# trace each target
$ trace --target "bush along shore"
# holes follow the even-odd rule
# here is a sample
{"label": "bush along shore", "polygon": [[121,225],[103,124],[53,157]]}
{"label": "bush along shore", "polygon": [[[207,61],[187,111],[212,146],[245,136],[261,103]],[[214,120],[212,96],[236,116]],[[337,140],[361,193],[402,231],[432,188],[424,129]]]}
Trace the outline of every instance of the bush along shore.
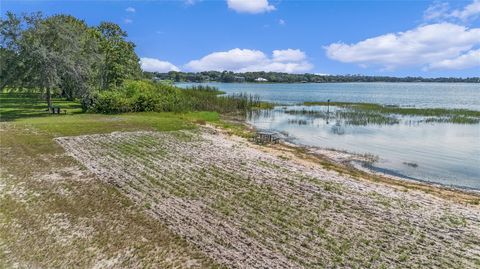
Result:
{"label": "bush along shore", "polygon": [[138,81],[125,81],[121,86],[114,89],[95,92],[83,99],[82,104],[85,111],[100,113],[150,112],[176,112],[199,111],[214,111],[223,113],[232,112],[245,111],[258,108],[268,108],[273,107],[269,104],[261,101],[258,96],[245,94],[225,95],[215,87],[201,86],[184,89],[181,89],[170,85],[143,80]]}

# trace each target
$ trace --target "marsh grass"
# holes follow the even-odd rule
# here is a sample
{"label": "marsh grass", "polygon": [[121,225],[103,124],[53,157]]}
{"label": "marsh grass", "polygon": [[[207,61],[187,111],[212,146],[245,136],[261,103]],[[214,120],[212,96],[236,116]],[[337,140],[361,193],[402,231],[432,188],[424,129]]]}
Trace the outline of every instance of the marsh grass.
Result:
{"label": "marsh grass", "polygon": [[90,96],[85,97],[82,102],[84,109],[91,112],[110,114],[114,114],[132,112],[180,112],[205,111],[213,111],[221,113],[225,113],[239,111],[246,111],[259,108],[270,107],[271,105],[261,101],[259,96],[244,93],[228,95],[223,95],[224,93],[216,88],[208,86],[197,86],[184,89],[169,85],[147,81],[125,81],[121,86],[107,90],[93,92]]}
{"label": "marsh grass", "polygon": [[[401,121],[393,115],[388,115],[373,111],[364,111],[349,109],[338,109],[334,111],[330,112],[308,109],[294,110],[296,109],[290,109],[283,112],[290,115],[296,115],[305,116],[312,119],[319,118],[326,120],[343,120],[345,124],[350,125],[360,126],[364,126],[369,124],[382,125],[390,125],[397,124]],[[307,125],[312,123],[312,121],[308,121],[304,119],[289,119],[289,124]]]}
{"label": "marsh grass", "polygon": [[464,109],[427,108],[418,108],[394,106],[390,106],[371,103],[334,102],[305,102],[304,105],[309,106],[330,106],[351,109],[357,112],[379,113],[385,115],[419,116],[430,117],[426,121],[435,122],[443,122],[467,124],[476,124],[480,122],[480,111]]}
{"label": "marsh grass", "polygon": [[340,111],[337,112],[338,118],[345,120],[345,124],[352,125],[359,125],[363,126],[371,124],[378,125],[391,125],[400,123],[399,119],[393,116],[369,111]]}
{"label": "marsh grass", "polygon": [[454,116],[450,117],[441,117],[437,118],[433,117],[426,118],[424,121],[427,123],[449,123],[468,124],[476,124],[480,123],[480,118],[471,117],[467,116]]}
{"label": "marsh grass", "polygon": [[221,113],[229,113],[238,111],[246,113],[245,112],[256,109],[262,109],[273,108],[273,105],[266,102],[261,101],[259,96],[243,93],[228,95],[217,96],[219,93],[208,91],[187,89],[183,93],[189,97],[185,99],[185,107],[180,110],[191,111],[215,111]]}

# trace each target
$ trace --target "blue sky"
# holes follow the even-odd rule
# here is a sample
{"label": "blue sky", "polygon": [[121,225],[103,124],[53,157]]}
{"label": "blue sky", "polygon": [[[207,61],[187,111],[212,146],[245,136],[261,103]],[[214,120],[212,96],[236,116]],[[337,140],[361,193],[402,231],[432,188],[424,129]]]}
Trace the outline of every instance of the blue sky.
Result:
{"label": "blue sky", "polygon": [[480,76],[480,0],[458,1],[339,1],[235,0],[200,1],[196,0],[174,1],[21,1],[1,0],[2,17],[7,10],[17,13],[39,11],[47,15],[66,13],[82,19],[91,25],[96,25],[101,21],[112,21],[122,26],[136,45],[137,54],[142,58],[142,68],[152,71],[165,71],[172,70],[193,71],[214,70],[255,71],[260,70],[299,73],[352,74],[435,77],[440,76]]}

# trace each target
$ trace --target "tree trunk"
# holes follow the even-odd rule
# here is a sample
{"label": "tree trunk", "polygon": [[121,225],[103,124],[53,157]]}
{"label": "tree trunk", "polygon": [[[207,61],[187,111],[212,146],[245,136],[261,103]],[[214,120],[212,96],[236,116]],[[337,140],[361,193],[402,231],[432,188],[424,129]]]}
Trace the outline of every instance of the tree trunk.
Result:
{"label": "tree trunk", "polygon": [[46,98],[49,110],[52,106],[51,92],[50,88],[47,88],[46,91]]}

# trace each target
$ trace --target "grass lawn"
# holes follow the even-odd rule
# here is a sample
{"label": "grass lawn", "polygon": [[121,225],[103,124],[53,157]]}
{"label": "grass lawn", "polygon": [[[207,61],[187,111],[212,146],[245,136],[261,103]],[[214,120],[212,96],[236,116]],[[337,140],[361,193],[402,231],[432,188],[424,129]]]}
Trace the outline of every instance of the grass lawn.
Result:
{"label": "grass lawn", "polygon": [[[1,121],[10,121],[27,117],[37,117],[48,116],[46,102],[40,94],[34,93],[1,92],[0,93],[0,107]],[[80,103],[76,102],[71,102],[60,99],[53,99],[53,106],[59,106],[63,109],[67,110],[67,114],[74,114],[81,113],[82,111]]]}
{"label": "grass lawn", "polygon": [[196,248],[171,232],[159,222],[154,220],[111,185],[97,179],[66,153],[52,138],[65,136],[133,130],[160,130],[165,131],[196,128],[194,122],[216,122],[219,118],[217,113],[201,112],[180,114],[168,113],[144,113],[113,115],[104,115],[81,113],[80,103],[55,100],[54,104],[68,110],[66,115],[50,115],[45,112],[46,104],[35,95],[1,93],[0,98],[0,173],[0,268],[21,267],[117,267],[128,267],[181,268],[192,267],[209,268],[218,266]]}
{"label": "grass lawn", "polygon": [[0,93],[0,121],[5,122],[12,122],[40,129],[54,136],[63,136],[122,131],[148,130],[169,131],[184,129],[190,129],[195,127],[195,122],[219,122],[219,115],[215,112],[201,112],[179,113],[166,112],[160,113],[152,112],[106,115],[102,114],[82,113],[80,104],[77,102],[71,102],[58,99],[54,99],[54,105],[59,106],[63,109],[67,109],[67,114],[54,115],[46,112],[47,107],[45,101],[40,98],[38,94],[8,93]]}

